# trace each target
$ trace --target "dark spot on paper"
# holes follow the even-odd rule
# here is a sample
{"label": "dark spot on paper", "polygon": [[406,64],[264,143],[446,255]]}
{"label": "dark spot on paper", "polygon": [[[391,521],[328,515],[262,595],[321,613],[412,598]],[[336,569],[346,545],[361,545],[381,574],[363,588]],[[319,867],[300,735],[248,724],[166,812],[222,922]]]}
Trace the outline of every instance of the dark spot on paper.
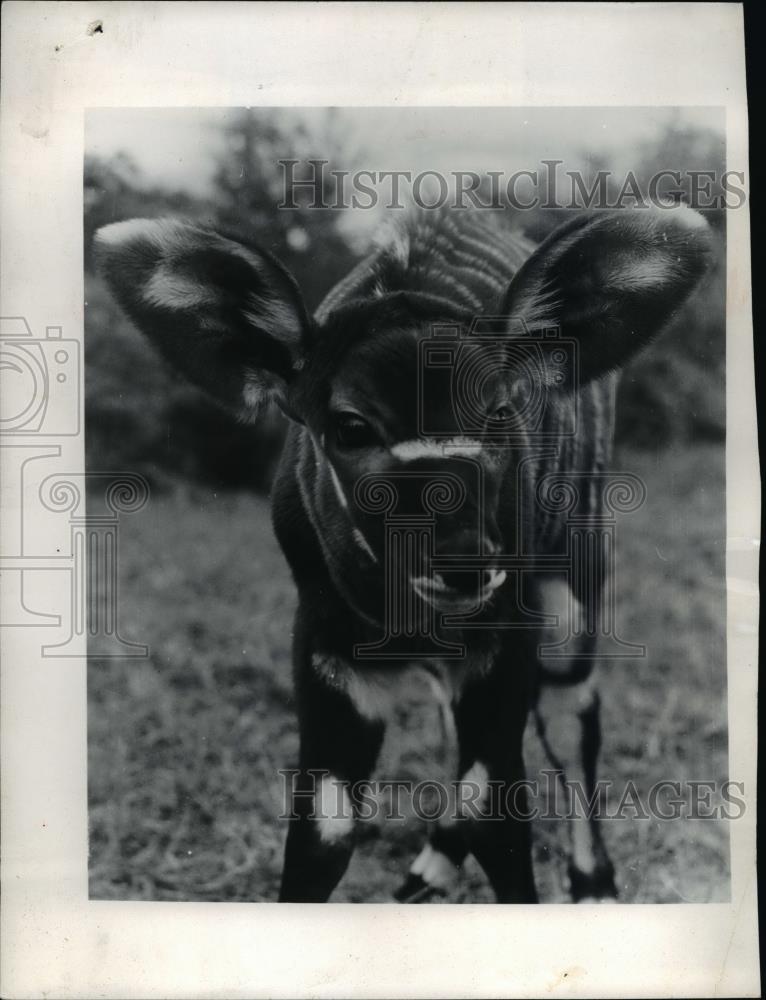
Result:
{"label": "dark spot on paper", "polygon": [[100,20],[95,20],[89,24],[87,30],[87,34],[90,36],[97,34],[103,33],[103,22]]}

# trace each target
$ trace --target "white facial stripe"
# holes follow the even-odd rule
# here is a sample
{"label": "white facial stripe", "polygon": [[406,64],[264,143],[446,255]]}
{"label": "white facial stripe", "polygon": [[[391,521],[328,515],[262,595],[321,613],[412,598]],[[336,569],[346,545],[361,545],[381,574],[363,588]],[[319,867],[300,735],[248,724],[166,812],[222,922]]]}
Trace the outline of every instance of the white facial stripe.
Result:
{"label": "white facial stripe", "polygon": [[432,599],[434,588],[429,577],[418,577],[412,579],[412,586],[416,593],[425,601],[430,604],[432,603]]}
{"label": "white facial stripe", "polygon": [[344,510],[348,510],[348,504],[346,496],[338,476],[332,464],[329,460],[325,459],[327,464],[336,494],[340,503]]}
{"label": "white facial stripe", "polygon": [[379,560],[378,560],[362,532],[359,528],[355,527],[352,530],[352,535],[355,542],[359,548],[363,550],[372,561],[377,564]]}
{"label": "white facial stripe", "polygon": [[457,877],[457,870],[454,864],[442,853],[434,849],[431,844],[427,844],[412,864],[410,870],[413,875],[419,875],[429,886],[446,891],[454,885]]}
{"label": "white facial stripe", "polygon": [[350,835],[353,829],[353,812],[349,798],[343,783],[329,773],[323,776],[315,797],[315,815],[319,836],[324,844],[334,844]]}
{"label": "white facial stripe", "polygon": [[316,506],[312,499],[313,489],[309,487],[310,480],[306,467],[310,460],[307,441],[311,440],[314,453],[314,463],[318,466],[320,459],[316,444],[309,435],[301,435],[299,439],[298,454],[295,466],[295,474],[304,511],[320,544],[325,562],[340,593],[361,618],[370,624],[378,626],[378,622],[356,603],[355,596],[345,584],[345,580],[335,569],[334,550],[326,534],[322,520],[317,517]]}
{"label": "white facial stripe", "polygon": [[[341,506],[347,513],[349,507],[347,498],[341,482],[334,467],[312,435],[312,441],[317,459],[325,462],[328,468],[335,492]],[[355,525],[352,529],[352,536],[355,543],[375,564],[378,560],[361,530]],[[324,436],[322,436],[322,446],[324,443]]]}
{"label": "white facial stripe", "polygon": [[462,455],[475,456],[481,453],[483,449],[483,441],[467,437],[457,437],[444,440],[415,439],[397,443],[390,448],[391,455],[401,461],[406,462],[429,457],[443,457],[453,455]]}

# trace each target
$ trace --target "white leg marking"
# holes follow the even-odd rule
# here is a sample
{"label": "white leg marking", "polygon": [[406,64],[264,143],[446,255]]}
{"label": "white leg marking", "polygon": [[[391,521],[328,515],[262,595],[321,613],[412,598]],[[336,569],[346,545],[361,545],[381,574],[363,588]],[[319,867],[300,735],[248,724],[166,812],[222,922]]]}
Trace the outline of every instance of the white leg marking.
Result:
{"label": "white leg marking", "polygon": [[[464,774],[461,779],[461,785],[464,786],[460,794],[460,809],[471,814],[481,810],[486,801],[489,788],[489,774],[486,766],[477,760]],[[466,808],[470,805],[470,809]]]}
{"label": "white leg marking", "polygon": [[587,819],[583,817],[578,817],[570,820],[570,830],[572,854],[572,860],[576,868],[585,875],[592,875],[595,870],[595,860],[592,835]]}
{"label": "white leg marking", "polygon": [[353,814],[351,804],[343,783],[329,773],[323,776],[315,798],[315,813],[319,836],[321,841],[326,844],[332,845],[349,836],[353,829]]}
{"label": "white leg marking", "polygon": [[456,881],[458,872],[454,864],[442,853],[434,849],[429,842],[413,862],[410,870],[413,875],[418,875],[431,887],[445,891],[449,890]]}

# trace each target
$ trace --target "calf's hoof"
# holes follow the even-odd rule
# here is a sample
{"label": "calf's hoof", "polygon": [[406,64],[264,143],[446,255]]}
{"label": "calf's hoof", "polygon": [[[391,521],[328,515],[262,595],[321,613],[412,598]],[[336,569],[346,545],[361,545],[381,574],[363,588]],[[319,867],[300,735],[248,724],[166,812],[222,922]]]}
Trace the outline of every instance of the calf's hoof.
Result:
{"label": "calf's hoof", "polygon": [[428,843],[414,861],[407,878],[403,884],[394,894],[394,898],[399,902],[417,903],[424,902],[436,895],[446,896],[457,883],[459,876],[459,868],[443,853]]}
{"label": "calf's hoof", "polygon": [[573,902],[617,902],[618,893],[615,882],[613,865],[608,861],[597,866],[591,873],[586,873],[577,868],[573,863],[569,863],[568,872],[570,894]]}

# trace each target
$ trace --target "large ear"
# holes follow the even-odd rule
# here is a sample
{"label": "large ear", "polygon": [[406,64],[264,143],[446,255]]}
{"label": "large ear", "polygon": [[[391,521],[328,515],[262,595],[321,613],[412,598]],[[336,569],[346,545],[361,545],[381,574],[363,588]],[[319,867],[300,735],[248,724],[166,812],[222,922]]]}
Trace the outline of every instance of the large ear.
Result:
{"label": "large ear", "polygon": [[576,341],[580,384],[620,367],[661,329],[695,287],[708,266],[710,254],[710,230],[704,218],[683,205],[667,209],[653,208],[588,214],[562,226],[543,242],[511,281],[502,313],[510,318],[512,332],[522,319],[528,326],[558,326],[561,336]]}
{"label": "large ear", "polygon": [[309,331],[309,320],[295,280],[270,254],[229,239],[200,225],[172,219],[135,219],[105,226],[95,234],[96,260],[119,304],[171,364],[188,378],[237,413],[253,420],[262,404],[271,396],[279,399],[292,376],[301,366]]}

